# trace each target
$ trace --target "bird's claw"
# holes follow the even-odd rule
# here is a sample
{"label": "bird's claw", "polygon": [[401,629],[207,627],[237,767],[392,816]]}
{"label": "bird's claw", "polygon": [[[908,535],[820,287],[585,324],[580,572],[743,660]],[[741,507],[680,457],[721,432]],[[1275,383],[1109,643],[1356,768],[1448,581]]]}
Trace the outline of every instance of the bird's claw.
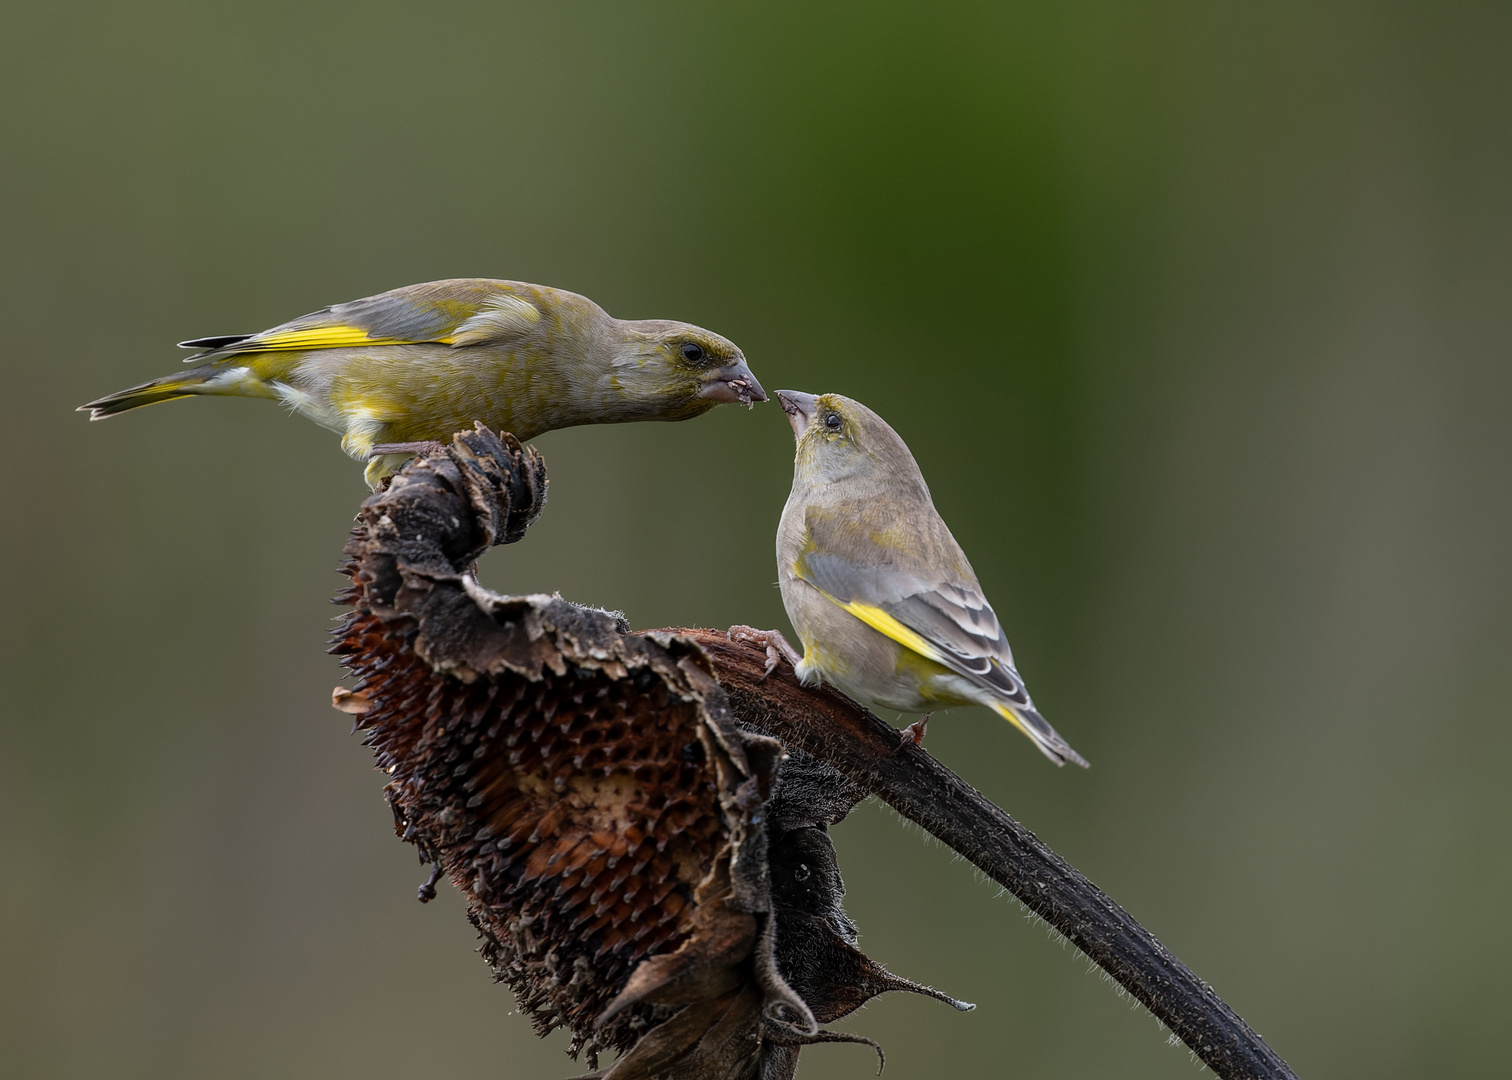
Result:
{"label": "bird's claw", "polygon": [[923,714],[919,720],[901,729],[901,745],[905,746],[910,745],[922,747],[927,729],[927,725],[931,714]]}
{"label": "bird's claw", "polygon": [[376,444],[369,450],[368,460],[388,455],[411,454],[426,456],[434,456],[444,453],[446,448],[444,444],[435,440],[422,440],[418,441]]}
{"label": "bird's claw", "polygon": [[766,660],[762,680],[764,681],[776,668],[781,659],[785,659],[796,668],[801,658],[780,632],[776,630],[763,631],[744,625],[734,625],[727,632],[727,639],[733,642],[756,644],[765,648]]}

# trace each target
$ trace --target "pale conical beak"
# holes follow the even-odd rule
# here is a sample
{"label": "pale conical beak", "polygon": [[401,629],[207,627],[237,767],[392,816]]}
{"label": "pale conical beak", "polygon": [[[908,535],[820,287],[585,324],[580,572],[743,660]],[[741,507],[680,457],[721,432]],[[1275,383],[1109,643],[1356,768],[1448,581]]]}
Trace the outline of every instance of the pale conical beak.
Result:
{"label": "pale conical beak", "polygon": [[788,390],[778,390],[776,395],[787,416],[796,437],[801,439],[813,418],[817,396],[803,392]]}
{"label": "pale conical beak", "polygon": [[743,359],[712,371],[697,396],[721,403],[737,403],[749,406],[769,399]]}

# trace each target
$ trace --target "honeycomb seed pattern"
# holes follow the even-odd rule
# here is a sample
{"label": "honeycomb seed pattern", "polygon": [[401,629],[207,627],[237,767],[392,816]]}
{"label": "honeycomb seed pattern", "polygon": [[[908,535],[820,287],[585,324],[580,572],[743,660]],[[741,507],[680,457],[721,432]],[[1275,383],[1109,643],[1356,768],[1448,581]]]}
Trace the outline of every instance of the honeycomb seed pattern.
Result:
{"label": "honeycomb seed pattern", "polygon": [[[674,700],[661,679],[614,679],[602,671],[573,666],[563,677],[533,681],[513,673],[467,683],[435,672],[413,652],[414,620],[383,620],[369,613],[354,613],[342,626],[336,651],[345,658],[369,707],[356,721],[381,768],[393,777],[386,790],[405,838],[418,841],[468,897],[470,917],[484,938],[483,953],[499,978],[511,985],[541,1034],[563,1024],[580,1031],[599,1013],[641,958],[678,947],[687,932],[695,891],[727,840],[716,774],[701,734],[698,702]],[[574,977],[579,964],[591,965],[595,978]]]}

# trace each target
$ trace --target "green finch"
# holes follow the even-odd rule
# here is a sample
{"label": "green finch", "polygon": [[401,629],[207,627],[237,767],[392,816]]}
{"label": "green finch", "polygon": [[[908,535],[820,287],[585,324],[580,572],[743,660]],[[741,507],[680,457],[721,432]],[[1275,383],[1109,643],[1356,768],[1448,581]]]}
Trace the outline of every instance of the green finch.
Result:
{"label": "green finch", "polygon": [[413,285],[318,311],[256,334],[200,338],[180,344],[201,351],[187,361],[198,366],[82,405],[97,420],[143,405],[199,394],[275,399],[342,436],[342,448],[353,458],[369,461],[365,478],[374,486],[409,456],[402,444],[444,440],[478,421],[526,440],[549,430],[585,424],[690,419],[725,401],[749,404],[767,399],[738,348],[723,337],[687,323],[659,320],[619,321],[584,296],[545,286],[491,279],[453,279]]}
{"label": "green finch", "polygon": [[777,535],[779,582],[784,606],[805,650],[801,659],[780,634],[735,627],[730,635],[768,646],[768,672],[784,654],[803,683],[828,682],[862,704],[927,715],[907,732],[918,743],[931,710],[970,704],[987,705],[1015,725],[1054,763],[1088,765],[1037,712],[1014,664],[1008,641],[964,554],[936,510],[920,470],[903,440],[874,411],[841,395],[777,391],[797,439],[794,480]]}

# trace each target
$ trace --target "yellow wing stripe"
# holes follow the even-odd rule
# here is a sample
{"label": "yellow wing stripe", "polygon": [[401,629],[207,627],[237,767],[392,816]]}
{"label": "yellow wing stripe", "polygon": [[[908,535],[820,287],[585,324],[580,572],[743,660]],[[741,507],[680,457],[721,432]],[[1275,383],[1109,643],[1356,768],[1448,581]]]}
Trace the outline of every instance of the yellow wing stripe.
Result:
{"label": "yellow wing stripe", "polygon": [[[895,618],[880,608],[856,602],[839,605],[854,616],[898,643],[931,660],[943,664],[944,660],[940,652],[921,636],[903,625]],[[1026,726],[1010,706],[999,701],[992,701],[990,706],[1023,733],[1038,744],[1043,740]]]}
{"label": "yellow wing stripe", "polygon": [[[843,602],[813,583],[805,572],[802,556],[792,564],[795,574],[826,598],[869,626],[908,649],[932,661],[945,665],[942,653],[924,637],[906,626],[882,608],[857,601]],[[811,549],[813,540],[809,537],[806,550]]]}
{"label": "yellow wing stripe", "polygon": [[[276,351],[347,347],[365,345],[416,344],[412,340],[397,338],[372,338],[362,328],[347,326],[333,326],[301,329],[255,337],[238,345],[238,351]],[[451,337],[426,338],[426,343],[451,344]]]}
{"label": "yellow wing stripe", "polygon": [[945,663],[942,654],[926,639],[903,624],[884,610],[875,606],[853,601],[839,604],[842,608],[869,626],[909,649],[937,663]]}

